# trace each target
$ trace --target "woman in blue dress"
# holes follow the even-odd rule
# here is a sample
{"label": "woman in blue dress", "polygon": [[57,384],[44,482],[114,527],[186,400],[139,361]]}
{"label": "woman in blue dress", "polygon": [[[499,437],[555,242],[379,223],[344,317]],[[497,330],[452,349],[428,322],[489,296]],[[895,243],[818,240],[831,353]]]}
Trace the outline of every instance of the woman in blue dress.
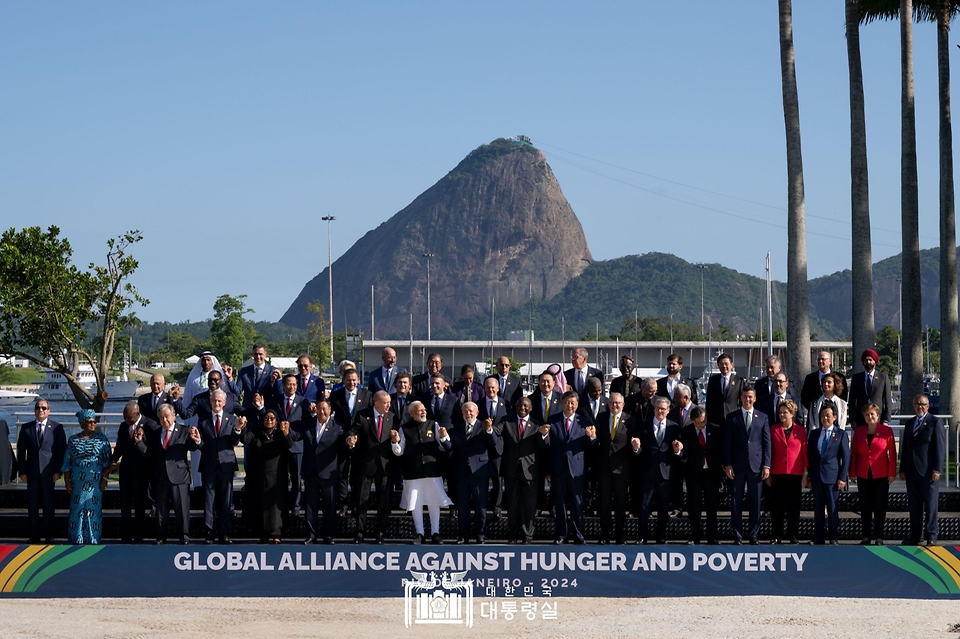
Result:
{"label": "woman in blue dress", "polygon": [[76,413],[82,431],[70,437],[67,444],[67,449],[62,470],[66,488],[70,496],[70,514],[67,537],[69,542],[77,544],[100,544],[102,529],[102,497],[107,481],[103,471],[110,465],[111,448],[108,439],[96,430],[97,423],[96,414],[92,409],[84,409]]}

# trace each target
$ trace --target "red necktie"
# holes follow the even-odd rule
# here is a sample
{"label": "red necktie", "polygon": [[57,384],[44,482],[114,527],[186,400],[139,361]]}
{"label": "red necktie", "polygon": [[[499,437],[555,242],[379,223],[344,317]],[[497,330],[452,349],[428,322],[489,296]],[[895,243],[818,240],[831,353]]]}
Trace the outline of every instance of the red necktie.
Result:
{"label": "red necktie", "polygon": [[164,450],[167,450],[169,445],[171,429],[170,431],[169,429],[165,431],[165,434],[163,446]]}
{"label": "red necktie", "polygon": [[216,431],[216,435],[218,436],[220,435],[221,423],[221,419],[220,415],[216,415],[215,426]]}
{"label": "red necktie", "polygon": [[519,434],[521,438],[522,438],[524,434],[525,424],[525,420],[521,419],[519,423]]}
{"label": "red necktie", "polygon": [[292,399],[288,398],[286,408],[286,415],[288,419],[292,409]]}
{"label": "red necktie", "polygon": [[685,423],[685,418],[686,410],[684,407],[682,410],[681,408],[680,421],[680,426],[683,426]]}
{"label": "red necktie", "polygon": [[382,434],[382,415],[378,415],[377,422],[377,429],[378,440],[381,438]]}
{"label": "red necktie", "polygon": [[302,387],[303,389],[302,394],[306,395],[306,390],[308,382],[308,378],[304,378],[302,383]]}
{"label": "red necktie", "polygon": [[698,430],[698,437],[699,441],[702,451],[702,466],[706,466],[705,451],[705,438],[703,430]]}

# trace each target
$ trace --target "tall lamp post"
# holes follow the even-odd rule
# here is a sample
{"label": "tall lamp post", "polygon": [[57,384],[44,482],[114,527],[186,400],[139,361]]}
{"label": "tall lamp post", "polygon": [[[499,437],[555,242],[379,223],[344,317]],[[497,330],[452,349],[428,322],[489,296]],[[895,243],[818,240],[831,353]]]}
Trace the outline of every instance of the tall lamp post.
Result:
{"label": "tall lamp post", "polygon": [[423,256],[427,261],[427,328],[427,340],[431,341],[431,297],[430,286],[431,288],[430,279],[430,259],[436,255],[429,253],[424,253]]}
{"label": "tall lamp post", "polygon": [[335,364],[334,353],[334,333],[332,277],[332,247],[331,222],[336,220],[335,216],[326,215],[320,219],[327,222],[328,228],[328,280],[329,302],[330,334],[329,341],[331,364]]}
{"label": "tall lamp post", "polygon": [[705,324],[704,301],[704,272],[708,266],[704,264],[696,264],[697,268],[700,270],[701,278],[701,334],[705,336]]}

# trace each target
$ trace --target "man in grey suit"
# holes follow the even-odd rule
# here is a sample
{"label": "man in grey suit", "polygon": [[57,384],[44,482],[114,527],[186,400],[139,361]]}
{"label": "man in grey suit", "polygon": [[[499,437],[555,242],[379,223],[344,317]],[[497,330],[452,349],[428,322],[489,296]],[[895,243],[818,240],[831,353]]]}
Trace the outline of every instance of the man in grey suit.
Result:
{"label": "man in grey suit", "polygon": [[23,424],[18,436],[17,451],[17,466],[21,482],[27,482],[28,515],[30,530],[30,543],[39,543],[41,529],[39,511],[43,508],[43,533],[47,544],[53,543],[54,503],[54,487],[60,476],[66,450],[66,438],[62,425],[49,418],[50,406],[46,399],[38,399],[34,408],[35,420]]}
{"label": "man in grey suit", "polygon": [[752,386],[744,384],[740,392],[740,402],[742,406],[727,415],[722,433],[723,437],[723,455],[724,471],[728,479],[733,482],[733,494],[731,510],[731,523],[734,533],[734,544],[741,545],[744,534],[742,526],[742,515],[743,501],[746,496],[749,516],[746,533],[752,546],[758,544],[761,508],[761,483],[769,477],[771,460],[771,444],[769,423],[765,414],[754,408],[755,392]]}
{"label": "man in grey suit", "polygon": [[942,421],[929,413],[929,398],[922,394],[914,397],[913,406],[916,417],[905,424],[901,440],[900,479],[906,481],[908,503],[910,514],[910,535],[903,543],[907,545],[928,545],[936,542],[938,535],[938,510],[939,488],[946,442],[946,433]]}

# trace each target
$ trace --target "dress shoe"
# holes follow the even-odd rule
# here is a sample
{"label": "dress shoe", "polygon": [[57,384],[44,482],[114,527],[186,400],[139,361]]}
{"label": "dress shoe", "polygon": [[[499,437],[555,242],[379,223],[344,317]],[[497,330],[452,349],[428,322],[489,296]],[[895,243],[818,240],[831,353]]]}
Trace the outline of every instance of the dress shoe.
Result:
{"label": "dress shoe", "polygon": [[600,545],[608,545],[609,543],[610,542],[606,539],[601,539],[597,542],[599,546]]}
{"label": "dress shoe", "polygon": [[155,545],[163,545],[165,544],[165,540],[163,539],[158,539],[154,541]]}
{"label": "dress shoe", "polygon": [[463,537],[458,537],[456,541],[457,546],[458,545],[463,545],[467,543],[467,540]]}
{"label": "dress shoe", "polygon": [[305,539],[303,543],[304,545],[308,545],[315,544],[317,540],[315,536],[311,535]]}
{"label": "dress shoe", "polygon": [[906,539],[902,541],[900,545],[905,546],[915,546],[920,545],[919,541],[918,540],[910,539]]}
{"label": "dress shoe", "polygon": [[578,545],[584,545],[586,540],[582,537],[575,537],[573,541],[573,544]]}
{"label": "dress shoe", "polygon": [[31,544],[35,545],[40,544],[40,540],[39,538],[31,537],[28,543]]}
{"label": "dress shoe", "polygon": [[737,545],[738,546],[742,545],[742,538],[735,538],[733,542],[733,545]]}
{"label": "dress shoe", "polygon": [[485,543],[485,538],[483,537],[479,537],[476,539],[476,543],[480,545],[484,545]]}
{"label": "dress shoe", "polygon": [[431,543],[435,545],[443,545],[443,541],[439,533],[433,533],[431,537]]}
{"label": "dress shoe", "polygon": [[621,537],[616,540],[616,545],[626,545],[627,541],[625,537]]}
{"label": "dress shoe", "polygon": [[496,507],[494,510],[494,517],[499,519],[502,515],[502,511],[501,507]]}
{"label": "dress shoe", "polygon": [[379,533],[376,538],[376,544],[381,545],[383,545],[385,541],[385,537],[383,533]]}
{"label": "dress shoe", "polygon": [[708,545],[720,545],[720,541],[717,539],[711,539],[707,541]]}
{"label": "dress shoe", "polygon": [[143,544],[144,542],[144,538],[140,537],[136,537],[133,542],[135,544]]}
{"label": "dress shoe", "polygon": [[800,543],[797,537],[791,537],[789,543],[795,545],[799,544]]}
{"label": "dress shoe", "polygon": [[233,543],[231,539],[227,536],[223,536],[219,539],[219,543],[223,545],[232,545]]}
{"label": "dress shoe", "polygon": [[530,545],[533,543],[533,539],[531,538],[525,538],[522,542],[523,545]]}
{"label": "dress shoe", "polygon": [[821,546],[825,545],[825,542],[822,540],[815,540],[811,542],[811,544],[817,546]]}
{"label": "dress shoe", "polygon": [[189,538],[183,538],[180,543],[182,543],[180,544],[186,546],[190,545],[190,541]]}
{"label": "dress shoe", "polygon": [[759,540],[756,538],[750,538],[749,540],[749,544],[752,545],[759,545]]}
{"label": "dress shoe", "polygon": [[699,543],[698,541],[691,540],[687,540],[686,543],[688,545],[695,545]]}
{"label": "dress shoe", "polygon": [[838,545],[838,540],[831,540],[827,542],[829,546],[830,545]]}
{"label": "dress shoe", "polygon": [[936,544],[936,540],[932,539],[928,539],[926,540],[922,540],[921,543],[924,546],[935,546]]}
{"label": "dress shoe", "polygon": [[667,544],[667,540],[664,538],[660,539],[659,539],[656,541],[657,545],[665,545]]}
{"label": "dress shoe", "polygon": [[864,546],[872,544],[870,539],[865,537],[866,538],[863,538],[859,544],[860,545]]}
{"label": "dress shoe", "polygon": [[356,544],[362,544],[364,540],[363,534],[359,533],[357,533],[354,538],[353,543]]}
{"label": "dress shoe", "polygon": [[877,538],[874,545],[881,546],[885,545],[885,543],[883,539],[881,538]]}
{"label": "dress shoe", "polygon": [[324,537],[322,542],[326,545],[335,545],[335,540],[331,537]]}
{"label": "dress shoe", "polygon": [[208,545],[212,545],[214,542],[214,538],[212,537],[206,537],[204,541],[205,544]]}
{"label": "dress shoe", "polygon": [[770,545],[781,545],[782,541],[778,538],[773,538],[770,543],[772,544]]}
{"label": "dress shoe", "polygon": [[557,538],[553,540],[553,545],[560,545],[566,542],[565,541],[565,540],[561,538]]}
{"label": "dress shoe", "polygon": [[45,544],[47,545],[51,545],[55,544],[55,541],[53,537],[48,537],[47,539],[46,537]]}
{"label": "dress shoe", "polygon": [[348,513],[348,506],[344,505],[339,510],[339,516],[342,517],[347,517]]}
{"label": "dress shoe", "polygon": [[413,544],[416,545],[420,545],[423,543],[424,539],[424,535],[419,533],[418,533],[414,536],[413,540]]}

